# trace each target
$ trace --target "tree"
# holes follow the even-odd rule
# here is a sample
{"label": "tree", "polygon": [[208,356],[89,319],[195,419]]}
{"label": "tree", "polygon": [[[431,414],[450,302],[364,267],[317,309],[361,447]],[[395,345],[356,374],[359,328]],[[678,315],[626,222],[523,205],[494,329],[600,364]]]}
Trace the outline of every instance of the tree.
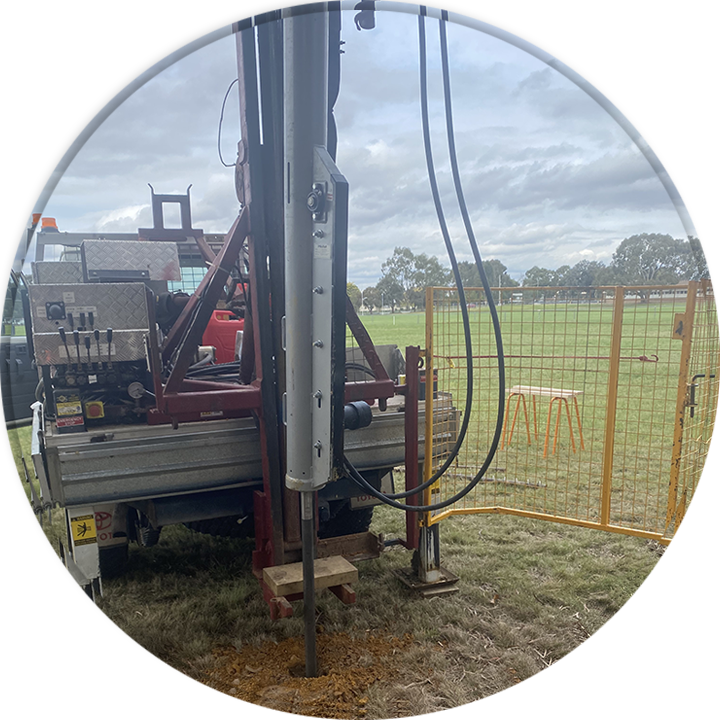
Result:
{"label": "tree", "polygon": [[600,273],[605,266],[603,262],[582,260],[566,272],[564,279],[565,284],[572,286],[587,287],[598,284],[596,281]]}
{"label": "tree", "polygon": [[419,306],[424,307],[425,303],[425,288],[433,286],[445,286],[449,281],[449,273],[440,263],[435,256],[428,256],[424,253],[415,256],[409,248],[395,247],[393,255],[382,264],[382,276],[377,286],[377,290],[384,296],[386,302],[390,303],[394,313],[396,305],[407,303],[415,308]]}
{"label": "tree", "polygon": [[381,303],[381,297],[376,287],[370,286],[364,290],[363,295],[364,304],[372,314],[374,307],[380,307]]}
{"label": "tree", "polygon": [[643,233],[624,239],[613,254],[612,264],[617,274],[617,281],[627,285],[674,284],[687,275],[689,268],[688,256],[692,254],[691,245],[685,241],[673,239],[670,235],[652,234]]}
{"label": "tree", "polygon": [[428,257],[425,253],[415,256],[414,260],[415,270],[413,276],[413,285],[418,288],[437,287],[441,287],[447,285],[450,280],[451,273],[447,269],[443,267],[435,256]]}
{"label": "tree", "polygon": [[347,295],[356,311],[358,311],[362,303],[363,296],[359,288],[354,283],[348,282],[346,291]]}
{"label": "tree", "polygon": [[482,287],[480,276],[475,262],[466,261],[458,262],[458,269],[463,287],[468,288],[478,288]]}
{"label": "tree", "polygon": [[391,277],[393,282],[398,284],[402,289],[403,294],[414,285],[415,263],[415,256],[409,248],[395,247],[393,255],[384,262],[381,268],[383,278],[387,276]]}
{"label": "tree", "polygon": [[525,287],[548,287],[556,284],[557,274],[555,271],[535,266],[525,273],[521,284]]}
{"label": "tree", "polygon": [[555,278],[552,284],[555,286],[568,286],[567,278],[568,274],[571,269],[569,265],[566,264],[561,266],[555,270]]}
{"label": "tree", "polygon": [[699,239],[693,236],[689,236],[688,241],[690,251],[688,254],[688,260],[687,267],[684,274],[690,280],[698,280],[710,277],[707,261],[701,246]]}
{"label": "tree", "polygon": [[425,308],[426,295],[425,291],[427,287],[442,287],[447,285],[450,280],[451,273],[443,267],[435,256],[428,257],[424,252],[414,258],[413,286],[406,293],[406,298],[410,305],[414,308],[420,307]]}
{"label": "tree", "polygon": [[[488,280],[490,287],[507,288],[519,286],[519,282],[511,278],[507,273],[507,268],[499,259],[490,259],[483,262],[483,268]],[[498,302],[502,303],[502,292],[497,292]],[[505,294],[505,301],[509,300],[509,295]]]}
{"label": "tree", "polygon": [[376,290],[381,296],[381,300],[382,304],[389,304],[394,314],[395,308],[403,302],[405,295],[405,290],[401,283],[396,279],[394,275],[388,274],[384,274],[376,285]]}

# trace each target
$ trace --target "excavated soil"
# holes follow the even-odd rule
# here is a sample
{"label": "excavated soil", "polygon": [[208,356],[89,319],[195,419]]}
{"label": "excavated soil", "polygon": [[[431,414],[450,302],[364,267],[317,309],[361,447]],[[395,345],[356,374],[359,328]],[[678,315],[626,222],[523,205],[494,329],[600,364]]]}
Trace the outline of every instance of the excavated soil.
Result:
{"label": "excavated soil", "polygon": [[215,651],[216,666],[208,672],[208,684],[216,689],[246,701],[280,711],[324,718],[362,718],[365,714],[368,689],[375,683],[394,676],[403,652],[414,642],[410,635],[399,638],[378,636],[368,633],[362,638],[353,638],[344,633],[317,635],[318,678],[305,678],[304,641],[301,637],[266,643],[260,646],[245,646],[238,650],[234,648],[221,648]]}

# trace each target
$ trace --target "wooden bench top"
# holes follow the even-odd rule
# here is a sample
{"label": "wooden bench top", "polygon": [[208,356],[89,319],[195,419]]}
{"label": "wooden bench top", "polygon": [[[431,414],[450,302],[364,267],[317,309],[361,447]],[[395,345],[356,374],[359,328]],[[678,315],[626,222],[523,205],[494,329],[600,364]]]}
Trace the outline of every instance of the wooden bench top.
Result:
{"label": "wooden bench top", "polygon": [[509,394],[514,395],[526,395],[543,396],[559,398],[569,398],[576,397],[583,394],[583,391],[578,390],[554,388],[520,385],[515,385],[508,390]]}
{"label": "wooden bench top", "polygon": [[[314,565],[316,590],[356,582],[358,578],[358,570],[342,556],[331,556],[331,557],[316,559]],[[265,568],[263,572],[263,580],[276,597],[295,594],[303,592],[303,569],[302,562],[295,563]]]}

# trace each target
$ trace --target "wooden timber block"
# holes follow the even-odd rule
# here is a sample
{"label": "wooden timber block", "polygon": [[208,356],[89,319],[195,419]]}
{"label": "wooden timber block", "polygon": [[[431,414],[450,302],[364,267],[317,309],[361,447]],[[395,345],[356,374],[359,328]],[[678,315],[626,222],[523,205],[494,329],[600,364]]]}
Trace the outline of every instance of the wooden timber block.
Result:
{"label": "wooden timber block", "polygon": [[[341,556],[333,556],[316,559],[314,564],[315,584],[316,591],[330,587],[356,582],[358,578],[358,569]],[[275,596],[285,596],[303,592],[303,569],[302,562],[276,566],[263,569],[263,580]]]}

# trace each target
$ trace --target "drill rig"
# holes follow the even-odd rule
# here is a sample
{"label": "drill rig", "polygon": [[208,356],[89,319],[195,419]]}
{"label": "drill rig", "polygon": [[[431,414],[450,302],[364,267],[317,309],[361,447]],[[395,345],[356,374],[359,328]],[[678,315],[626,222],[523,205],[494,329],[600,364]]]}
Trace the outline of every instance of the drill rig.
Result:
{"label": "drill rig", "polygon": [[[262,569],[299,560],[302,552],[299,489],[313,473],[314,513],[318,532],[317,556],[374,557],[383,549],[381,539],[367,532],[373,500],[347,477],[342,468],[345,455],[379,488],[388,490],[392,467],[408,463],[405,437],[415,437],[410,464],[417,470],[418,414],[404,412],[406,392],[412,394],[419,361],[415,350],[406,385],[397,381],[406,371],[404,356],[395,346],[375,347],[345,294],[348,185],[334,163],[332,107],[339,84],[340,28],[338,11],[258,18],[236,25],[242,130],[235,176],[241,211],[226,236],[210,235],[192,225],[189,188],[184,196],[152,193],[153,227],[126,234],[60,233],[52,220],[37,235],[33,279],[23,291],[40,382],[33,420],[33,459],[42,490],[41,505],[65,507],[70,547],[64,553],[67,564],[91,593],[101,591],[101,576],[119,571],[131,540],[153,545],[162,527],[177,522],[214,533],[223,525],[234,533],[255,535],[254,565],[274,617],[292,612],[287,598],[274,596],[262,579]],[[243,336],[235,359],[223,363],[212,360],[219,341],[207,329],[218,312]],[[291,434],[299,412],[313,413],[305,468],[288,468],[284,447],[305,445]],[[300,118],[303,108],[292,110],[289,86],[305,108],[322,108],[289,138],[277,120],[280,107]],[[193,293],[173,292],[187,267],[206,271]],[[283,47],[294,43],[282,36],[294,22],[307,25],[296,33],[295,56],[283,62]],[[178,204],[181,228],[165,228],[163,207]],[[304,32],[314,46],[319,31],[324,39],[319,56],[310,57],[301,43]],[[291,218],[282,218],[287,184],[297,189]],[[50,245],[65,247],[61,262],[44,260],[44,249]],[[297,178],[282,178],[290,151],[296,154]],[[300,345],[320,358],[311,366],[292,347]],[[300,411],[296,399],[298,382],[310,399]],[[291,233],[305,236],[305,247],[284,240]],[[326,71],[304,78],[308,62]],[[346,324],[357,346],[346,350]],[[353,597],[346,582],[338,593]],[[289,372],[285,347],[294,359]]]}
{"label": "drill rig", "polygon": [[[199,530],[229,520],[235,533],[254,534],[253,568],[274,618],[290,616],[294,599],[305,599],[306,675],[316,674],[314,598],[316,589],[328,588],[347,604],[355,601],[353,560],[378,556],[384,540],[369,532],[369,508],[380,499],[406,509],[406,536],[398,541],[418,553],[417,573],[420,585],[449,586],[455,579],[440,568],[437,526],[422,527],[420,496],[436,478],[419,482],[423,448],[419,431],[424,413],[420,348],[375,347],[346,295],[349,186],[335,162],[336,132],[333,109],[340,85],[340,3],[320,3],[267,14],[235,24],[241,129],[234,175],[240,214],[224,238],[209,238],[191,226],[189,196],[152,194],[154,227],[129,238],[38,233],[38,242],[80,247],[80,263],[71,282],[37,282],[29,287],[28,307],[41,383],[33,420],[33,459],[46,504],[65,507],[70,548],[63,552],[67,564],[92,595],[102,590],[101,577],[123,563],[129,539],[152,545],[163,526],[184,521]],[[208,326],[215,313],[230,308],[240,293],[243,301],[229,315],[243,334],[233,361],[218,364]],[[176,281],[182,257],[199,256],[208,269],[191,295],[168,292],[167,283]],[[444,415],[445,436],[434,440],[436,446],[459,447],[465,428],[450,399],[432,411]],[[164,228],[162,205],[180,202],[182,229]],[[392,496],[392,468],[405,465],[405,491]],[[359,3],[358,29],[374,26],[371,3]],[[469,383],[472,378],[470,335],[465,316]],[[501,386],[498,423],[501,428],[504,390]],[[128,242],[130,263],[118,262]],[[358,345],[347,349],[347,329]]]}

